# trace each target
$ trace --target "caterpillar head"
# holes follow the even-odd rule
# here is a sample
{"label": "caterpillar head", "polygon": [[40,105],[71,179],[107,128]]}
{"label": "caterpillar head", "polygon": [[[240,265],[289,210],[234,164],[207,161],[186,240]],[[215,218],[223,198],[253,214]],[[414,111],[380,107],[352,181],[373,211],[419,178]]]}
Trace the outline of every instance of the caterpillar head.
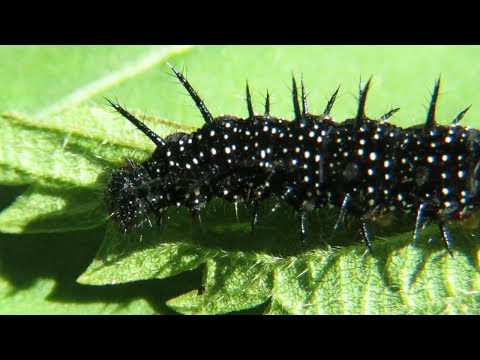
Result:
{"label": "caterpillar head", "polygon": [[112,175],[106,187],[105,194],[108,209],[110,216],[121,230],[126,232],[134,228],[139,227],[146,221],[148,221],[148,214],[152,205],[148,198],[148,188],[144,187],[150,177],[144,168],[133,163],[129,162],[126,166],[112,173]]}

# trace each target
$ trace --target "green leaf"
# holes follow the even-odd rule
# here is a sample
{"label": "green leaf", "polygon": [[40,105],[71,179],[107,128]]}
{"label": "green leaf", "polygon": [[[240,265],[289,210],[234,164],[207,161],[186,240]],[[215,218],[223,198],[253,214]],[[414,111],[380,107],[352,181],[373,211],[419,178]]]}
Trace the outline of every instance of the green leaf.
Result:
{"label": "green leaf", "polygon": [[[103,186],[111,171],[121,165],[127,156],[139,162],[148,157],[154,147],[143,134],[106,107],[104,97],[115,98],[139,115],[147,112],[146,124],[163,136],[176,131],[189,131],[203,124],[201,118],[182,88],[167,75],[166,59],[178,67],[187,66],[190,80],[214,115],[224,113],[242,116],[247,112],[243,98],[245,79],[249,79],[256,111],[261,112],[267,87],[272,95],[272,112],[279,116],[291,118],[289,82],[292,71],[303,74],[309,93],[310,112],[321,112],[330,94],[342,82],[341,95],[334,107],[336,119],[345,119],[355,114],[358,79],[374,75],[367,111],[374,117],[394,107],[402,108],[392,121],[404,127],[424,121],[430,88],[440,72],[443,82],[437,120],[447,124],[463,107],[474,102],[480,70],[479,47],[420,46],[324,46],[318,47],[260,46],[206,47],[2,47],[0,54],[6,62],[0,71],[4,88],[0,101],[0,183],[7,185],[28,185],[27,190],[0,213],[0,232],[36,234],[14,237],[0,236],[0,244],[8,248],[7,254],[14,254],[9,241],[22,241],[22,236],[32,236],[23,249],[35,248],[34,242],[47,245],[49,237],[61,236],[64,244],[56,255],[60,259],[71,259],[84,232],[71,232],[103,225],[108,215],[104,209]],[[338,313],[479,313],[478,233],[465,227],[453,226],[455,260],[451,259],[438,239],[435,229],[426,229],[416,246],[411,245],[412,219],[403,217],[384,227],[376,225],[374,245],[375,258],[363,255],[365,248],[356,235],[357,224],[353,221],[338,233],[331,232],[339,210],[324,210],[310,217],[308,247],[302,248],[298,243],[296,214],[286,208],[271,214],[272,204],[267,202],[261,211],[261,223],[254,236],[250,234],[248,209],[240,209],[238,222],[231,204],[215,200],[202,214],[202,223],[192,225],[189,214],[183,210],[169,209],[170,218],[162,229],[154,228],[123,235],[108,222],[103,241],[93,262],[87,266],[94,253],[85,254],[83,267],[57,263],[59,269],[70,269],[71,281],[79,275],[79,290],[67,302],[47,300],[62,281],[59,276],[31,275],[27,285],[21,286],[10,275],[26,267],[22,255],[10,257],[0,255],[0,312],[10,313],[115,312],[114,298],[125,299],[112,288],[161,282],[163,291],[158,301],[181,313],[226,313],[261,307],[269,314]],[[126,312],[169,312],[165,305],[152,304],[158,287],[152,287],[135,299],[129,298]],[[91,304],[81,299],[86,288],[115,294]],[[480,108],[475,106],[461,124],[480,127]],[[32,76],[18,78],[14,74],[17,67]],[[101,234],[92,238],[92,248],[101,242]],[[203,280],[190,281],[203,270]],[[36,270],[33,262],[26,269]],[[59,62],[65,66],[47,66]]]}

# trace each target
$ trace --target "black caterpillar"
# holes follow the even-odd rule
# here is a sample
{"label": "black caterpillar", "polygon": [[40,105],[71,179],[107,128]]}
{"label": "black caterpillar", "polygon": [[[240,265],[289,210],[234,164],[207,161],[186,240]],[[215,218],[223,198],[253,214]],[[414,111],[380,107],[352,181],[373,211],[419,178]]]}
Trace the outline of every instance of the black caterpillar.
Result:
{"label": "black caterpillar", "polygon": [[267,92],[264,116],[254,114],[248,83],[246,89],[248,119],[229,116],[214,117],[183,75],[171,66],[175,75],[191,96],[205,120],[204,126],[191,134],[175,133],[163,139],[118,104],[110,101],[111,106],[150,138],[157,147],[151,157],[140,165],[132,162],[113,172],[105,191],[110,216],[124,232],[143,225],[153,214],[160,225],[168,206],[187,206],[194,216],[215,196],[234,203],[245,202],[253,207],[252,231],[258,220],[259,202],[271,196],[285,201],[297,211],[300,221],[300,239],[305,242],[307,214],[316,208],[331,205],[341,208],[335,228],[340,226],[346,213],[358,215],[361,221],[360,233],[371,253],[371,237],[367,226],[368,220],[397,209],[417,212],[413,241],[429,221],[437,221],[444,244],[452,256],[452,246],[446,223],[466,218],[479,206],[480,132],[457,125],[469,108],[464,109],[448,126],[435,124],[435,111],[441,80],[436,81],[425,124],[402,129],[386,121],[399,109],[393,109],[377,120],[365,116],[365,105],[370,84],[370,79],[364,87],[360,84],[358,110],[355,117],[338,124],[330,115],[339,89],[331,97],[322,115],[309,114],[303,80],[299,96],[295,78],[292,77],[294,119],[290,121],[276,118],[270,114],[269,96]]}

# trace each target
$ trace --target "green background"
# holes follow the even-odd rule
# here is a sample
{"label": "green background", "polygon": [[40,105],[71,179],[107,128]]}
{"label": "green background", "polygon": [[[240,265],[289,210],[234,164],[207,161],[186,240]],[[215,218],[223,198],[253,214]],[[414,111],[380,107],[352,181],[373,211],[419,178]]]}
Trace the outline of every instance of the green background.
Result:
{"label": "green background", "polygon": [[[320,114],[332,92],[341,84],[340,96],[332,113],[339,121],[355,115],[358,81],[373,75],[373,81],[366,112],[372,117],[379,116],[395,106],[402,109],[391,121],[403,126],[421,123],[424,119],[434,81],[441,73],[442,85],[436,120],[446,124],[461,110],[470,104],[474,105],[461,124],[479,127],[480,109],[478,103],[480,72],[480,46],[209,46],[187,47],[157,46],[1,46],[0,51],[0,112],[20,114],[31,119],[49,119],[77,108],[107,108],[103,97],[116,98],[130,109],[193,127],[201,126],[203,120],[183,89],[171,76],[167,61],[180,69],[184,67],[187,76],[214,115],[227,114],[246,115],[244,96],[245,80],[249,81],[256,111],[261,112],[267,87],[272,97],[272,114],[291,119],[290,87],[292,73],[303,76],[308,90],[310,112]],[[174,313],[165,301],[199,288],[202,281],[202,267],[164,279],[141,280],[125,284],[95,286],[78,284],[76,280],[89,266],[102,242],[106,227],[102,225],[92,229],[35,234],[0,234],[0,313],[66,313],[73,314]],[[223,237],[228,238],[233,225],[225,225],[229,210],[221,204],[219,220],[210,244],[202,248],[243,250],[241,242],[225,244]],[[432,252],[455,269],[462,264],[462,253],[474,269],[468,288],[478,291],[477,265],[474,260],[477,249],[467,242],[459,246],[456,266],[451,264],[441,247]],[[17,187],[14,182],[0,188],[0,208],[7,208],[27,187],[24,183]],[[478,313],[477,297],[461,300],[454,298],[451,312]],[[270,309],[270,313],[301,312],[297,307],[285,308],[287,301],[272,311],[268,301],[260,301],[247,312],[260,313]],[[245,244],[245,249],[255,249],[259,254],[267,248],[273,255],[290,256],[295,253],[282,252],[283,243],[270,243],[266,245]],[[334,313],[369,312],[364,309],[332,307]],[[420,310],[424,313],[450,312],[448,306]],[[35,139],[18,137],[15,141],[25,145]],[[235,263],[227,258],[221,266],[234,267]],[[400,313],[412,311],[415,307],[398,307]],[[151,150],[144,141],[137,148],[145,151]],[[207,307],[199,312],[225,312]],[[260,239],[276,235],[266,230]],[[368,268],[384,270],[388,265],[378,265]],[[182,312],[196,312],[183,309],[181,303],[175,308]],[[405,246],[409,246],[405,236],[398,241]],[[362,245],[356,244],[355,251],[363,253]],[[296,287],[285,280],[284,286],[290,289]],[[386,305],[384,312],[397,312]],[[273,292],[283,288],[279,284]],[[312,229],[323,229],[321,224]],[[426,246],[421,252],[430,251]]]}

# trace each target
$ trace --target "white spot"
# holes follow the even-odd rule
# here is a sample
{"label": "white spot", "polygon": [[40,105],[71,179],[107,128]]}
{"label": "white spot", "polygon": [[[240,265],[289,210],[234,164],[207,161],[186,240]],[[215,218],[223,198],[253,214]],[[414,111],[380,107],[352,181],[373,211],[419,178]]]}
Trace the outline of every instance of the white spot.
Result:
{"label": "white spot", "polygon": [[317,139],[317,143],[321,143],[323,139],[321,136],[318,136]]}
{"label": "white spot", "polygon": [[444,140],[445,142],[446,143],[450,143],[452,141],[452,137],[451,136],[447,136],[447,138],[446,136]]}
{"label": "white spot", "polygon": [[449,156],[447,155],[442,155],[442,161],[444,161],[444,162],[448,160]]}
{"label": "white spot", "polygon": [[298,140],[301,141],[304,139],[303,135],[299,135],[301,136],[298,136]]}
{"label": "white spot", "polygon": [[[374,136],[375,141],[376,140],[380,139],[380,137],[378,133],[377,132]],[[406,143],[406,141],[403,142]]]}
{"label": "white spot", "polygon": [[190,144],[192,143],[192,138],[189,138],[187,142]]}
{"label": "white spot", "polygon": [[310,156],[310,152],[309,151],[305,151],[304,154],[305,159],[308,159]]}
{"label": "white spot", "polygon": [[315,161],[318,162],[319,162],[321,158],[320,155],[317,154],[315,157]]}
{"label": "white spot", "polygon": [[245,145],[244,148],[245,151],[248,150],[249,146],[248,148],[248,145]]}
{"label": "white spot", "polygon": [[187,163],[185,166],[188,170],[189,169],[191,168],[191,165]]}
{"label": "white spot", "polygon": [[228,194],[228,190],[224,189],[226,190],[223,190],[223,195],[227,195]]}
{"label": "white spot", "polygon": [[390,166],[390,161],[389,160],[385,160],[384,163],[384,167],[387,168]]}
{"label": "white spot", "polygon": [[296,153],[299,153],[300,152],[300,148],[298,147],[296,147],[295,150]]}
{"label": "white spot", "polygon": [[263,129],[264,132],[266,132],[270,129],[269,128],[268,126],[264,126]]}
{"label": "white spot", "polygon": [[309,137],[312,138],[315,136],[315,132],[314,131],[310,131],[309,133]]}
{"label": "white spot", "polygon": [[370,199],[368,202],[369,207],[370,206],[373,206],[375,204],[375,200],[374,199]]}
{"label": "white spot", "polygon": [[401,201],[403,198],[402,194],[398,194],[397,196],[397,200]]}
{"label": "white spot", "polygon": [[407,163],[407,159],[406,158],[402,158],[401,160],[402,164],[406,164]]}
{"label": "white spot", "polygon": [[463,171],[458,171],[457,175],[458,175],[459,178],[463,178],[465,176],[465,172]]}
{"label": "white spot", "polygon": [[360,145],[365,145],[366,143],[365,139],[360,139],[359,142]]}
{"label": "white spot", "polygon": [[433,163],[435,159],[434,156],[429,156],[428,155],[427,160],[429,163]]}
{"label": "white spot", "polygon": [[374,175],[374,170],[370,168],[370,170],[369,168],[367,172],[368,174],[370,176]]}
{"label": "white spot", "polygon": [[292,161],[291,161],[293,165],[296,165],[298,161],[297,159],[292,159]]}
{"label": "white spot", "polygon": [[204,155],[203,151],[202,153],[201,151],[199,154],[200,157],[203,157]]}
{"label": "white spot", "polygon": [[173,161],[169,161],[169,165],[172,166],[174,165],[174,162]]}
{"label": "white spot", "polygon": [[263,160],[266,156],[266,152],[263,150],[261,150],[261,158],[263,158]]}
{"label": "white spot", "polygon": [[230,147],[226,147],[225,149],[225,153],[230,154],[231,152],[231,151]]}
{"label": "white spot", "polygon": [[442,191],[443,195],[448,195],[450,191],[449,190],[448,188],[443,188]]}
{"label": "white spot", "polygon": [[171,156],[171,152],[169,149],[167,152],[167,157]]}
{"label": "white spot", "polygon": [[390,174],[385,174],[384,176],[385,180],[389,180],[390,178]]}
{"label": "white spot", "polygon": [[182,147],[184,146],[180,147],[180,151],[183,152],[184,151],[184,147]]}
{"label": "white spot", "polygon": [[343,142],[342,141],[342,139],[341,138],[337,138],[336,142],[339,143]]}
{"label": "white spot", "polygon": [[434,142],[432,142],[430,145],[431,148],[434,148],[438,145]]}
{"label": "white spot", "polygon": [[198,160],[195,158],[192,159],[192,160],[194,164],[198,164]]}
{"label": "white spot", "polygon": [[247,136],[250,136],[251,134],[249,130],[246,130],[245,133]]}
{"label": "white spot", "polygon": [[214,148],[211,149],[211,154],[214,155],[218,154],[217,153],[216,149]]}
{"label": "white spot", "polygon": [[229,138],[228,134],[224,134],[224,138],[225,140]]}
{"label": "white spot", "polygon": [[364,150],[362,149],[358,149],[357,152],[358,155],[361,156],[364,154]]}
{"label": "white spot", "polygon": [[234,152],[236,150],[236,146],[234,143],[231,147]]}
{"label": "white spot", "polygon": [[452,204],[452,203],[448,201],[446,201],[445,203],[444,201],[444,206],[447,208],[453,205]]}
{"label": "white spot", "polygon": [[370,160],[375,161],[377,158],[377,154],[375,152],[371,152],[369,156]]}
{"label": "white spot", "polygon": [[231,127],[231,123],[229,122],[228,121],[225,125],[226,128],[230,128]]}
{"label": "white spot", "polygon": [[442,173],[441,175],[442,179],[446,179],[448,177],[446,173]]}
{"label": "white spot", "polygon": [[306,175],[304,178],[304,180],[305,182],[309,182],[309,176]]}
{"label": "white spot", "polygon": [[274,126],[271,131],[272,134],[274,134],[278,131],[277,130]]}
{"label": "white spot", "polygon": [[194,193],[196,196],[200,195],[200,187],[199,189],[198,187],[194,189]]}
{"label": "white spot", "polygon": [[375,191],[373,187],[368,187],[367,191],[368,189],[368,193],[373,193]]}
{"label": "white spot", "polygon": [[210,136],[213,137],[215,135],[215,131],[213,130],[210,131]]}

